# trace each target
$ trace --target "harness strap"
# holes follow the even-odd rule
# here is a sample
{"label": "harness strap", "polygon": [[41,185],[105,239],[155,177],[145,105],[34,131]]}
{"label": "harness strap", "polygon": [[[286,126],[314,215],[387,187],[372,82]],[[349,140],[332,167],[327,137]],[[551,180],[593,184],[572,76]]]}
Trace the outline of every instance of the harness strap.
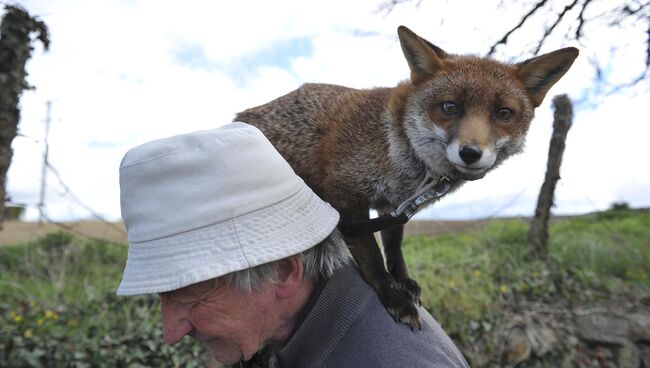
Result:
{"label": "harness strap", "polygon": [[411,217],[415,214],[421,205],[433,199],[439,198],[443,196],[449,191],[451,184],[448,178],[443,176],[436,182],[428,175],[417,189],[415,194],[404,201],[393,211],[389,214],[358,222],[346,223],[339,224],[339,229],[343,235],[354,237],[369,235],[373,233],[390,227],[407,223]]}

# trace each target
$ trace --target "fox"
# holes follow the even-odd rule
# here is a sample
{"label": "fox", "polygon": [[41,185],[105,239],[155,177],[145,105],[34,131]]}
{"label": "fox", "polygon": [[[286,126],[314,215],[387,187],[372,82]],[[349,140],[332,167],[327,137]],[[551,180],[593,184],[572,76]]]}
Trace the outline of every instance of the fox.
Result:
{"label": "fox", "polygon": [[[480,179],[508,158],[522,152],[535,109],[541,104],[549,89],[565,75],[579,54],[578,48],[567,47],[517,63],[504,63],[488,57],[448,53],[404,26],[397,28],[399,42],[410,71],[410,77],[393,87],[358,89],[328,84],[304,84],[296,90],[262,105],[236,113],[234,120],[251,124],[260,130],[312,190],[340,212],[340,224],[354,224],[369,220],[370,210],[376,210],[379,215],[388,215],[420,189],[423,182],[446,180],[449,194],[467,182]],[[420,304],[421,289],[416,281],[410,278],[401,248],[404,230],[403,224],[395,224],[380,231],[383,257],[374,234],[344,234],[344,238],[364,280],[372,287],[390,315],[413,329],[421,327],[416,305]],[[433,198],[424,207],[440,199]]]}

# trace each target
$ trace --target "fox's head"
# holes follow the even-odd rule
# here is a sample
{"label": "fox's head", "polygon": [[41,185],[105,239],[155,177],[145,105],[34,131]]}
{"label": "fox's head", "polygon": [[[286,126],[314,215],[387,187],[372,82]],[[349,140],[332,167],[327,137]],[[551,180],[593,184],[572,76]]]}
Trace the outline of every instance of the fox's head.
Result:
{"label": "fox's head", "polygon": [[420,37],[402,25],[398,30],[401,46],[411,71],[411,80],[397,89],[404,92],[391,105],[392,113],[401,119],[406,134],[416,154],[428,168],[438,174],[461,180],[473,180],[481,178],[508,157],[522,151],[527,131],[534,114],[534,108],[540,105],[549,89],[567,72],[578,54],[578,49],[571,47],[562,49],[515,64],[502,63],[489,58],[450,54]]}

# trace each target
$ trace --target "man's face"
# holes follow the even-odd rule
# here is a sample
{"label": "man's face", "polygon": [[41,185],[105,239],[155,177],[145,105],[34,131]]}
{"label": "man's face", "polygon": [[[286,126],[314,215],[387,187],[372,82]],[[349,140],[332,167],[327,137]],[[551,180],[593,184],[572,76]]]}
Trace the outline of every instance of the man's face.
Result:
{"label": "man's face", "polygon": [[273,309],[275,299],[273,287],[269,284],[264,284],[261,289],[250,294],[233,289],[219,281],[209,280],[169,292],[160,294],[163,325],[163,335],[166,342],[174,345],[186,335],[204,343],[215,359],[223,364],[233,364],[243,360],[247,360],[273,338],[274,316],[270,313]]}

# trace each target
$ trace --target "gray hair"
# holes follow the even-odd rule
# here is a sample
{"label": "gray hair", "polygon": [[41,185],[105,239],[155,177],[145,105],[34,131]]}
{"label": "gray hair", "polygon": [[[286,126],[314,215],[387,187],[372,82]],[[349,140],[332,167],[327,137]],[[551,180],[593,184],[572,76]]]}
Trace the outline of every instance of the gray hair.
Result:
{"label": "gray hair", "polygon": [[[333,232],[322,241],[313,247],[306,250],[301,253],[304,272],[303,273],[303,279],[309,279],[315,282],[322,278],[329,278],[335,271],[348,263],[351,257],[347,247],[339,230],[336,227]],[[260,265],[247,269],[230,273],[220,277],[226,284],[240,291],[249,293],[253,290],[259,290],[262,284],[266,281],[273,283],[277,283],[277,269],[278,265],[282,260],[272,262]]]}

